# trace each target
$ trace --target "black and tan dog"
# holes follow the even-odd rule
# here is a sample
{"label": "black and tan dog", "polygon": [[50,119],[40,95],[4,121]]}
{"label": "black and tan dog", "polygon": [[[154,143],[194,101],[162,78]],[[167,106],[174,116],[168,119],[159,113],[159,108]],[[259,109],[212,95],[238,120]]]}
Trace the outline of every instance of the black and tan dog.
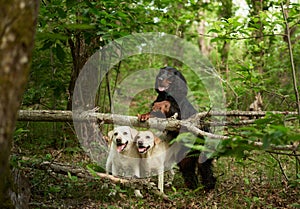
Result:
{"label": "black and tan dog", "polygon": [[[188,91],[186,79],[184,77],[177,69],[170,67],[161,68],[156,78],[155,87],[156,91],[158,95],[156,99],[152,104],[152,108],[150,112],[144,114],[138,115],[140,121],[144,121],[149,119],[151,117],[164,117],[168,118],[173,116],[174,114],[178,114],[177,119],[186,119],[197,113],[196,109],[192,105],[188,100],[186,96]],[[212,159],[202,160],[198,159],[201,152],[196,150],[191,152],[183,159],[178,163],[181,172],[184,178],[186,186],[190,188],[194,189],[198,187],[198,180],[196,172],[196,168],[198,164],[198,170],[201,176],[202,183],[205,189],[209,190],[214,188],[216,180],[213,175],[212,166]],[[169,140],[176,138],[180,132],[172,131],[167,131],[167,135]],[[156,106],[161,106],[160,108]]]}

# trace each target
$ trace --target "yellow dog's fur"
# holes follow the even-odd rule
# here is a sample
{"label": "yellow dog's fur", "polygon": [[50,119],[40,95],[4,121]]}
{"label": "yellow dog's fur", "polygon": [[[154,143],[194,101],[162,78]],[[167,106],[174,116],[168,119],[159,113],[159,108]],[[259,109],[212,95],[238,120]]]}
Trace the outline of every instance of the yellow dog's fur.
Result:
{"label": "yellow dog's fur", "polygon": [[158,175],[158,188],[163,194],[164,188],[164,165],[166,157],[167,150],[169,146],[168,147],[168,143],[161,140],[157,137],[150,131],[140,131],[136,136],[136,145],[142,159],[141,160],[141,166],[140,173],[142,177],[146,177],[154,175]]}

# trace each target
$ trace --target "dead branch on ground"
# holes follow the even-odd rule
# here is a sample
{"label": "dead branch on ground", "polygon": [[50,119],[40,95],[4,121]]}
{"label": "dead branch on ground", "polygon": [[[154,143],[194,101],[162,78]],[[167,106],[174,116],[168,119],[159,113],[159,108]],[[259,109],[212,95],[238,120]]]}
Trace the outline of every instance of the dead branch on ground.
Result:
{"label": "dead branch on ground", "polygon": [[97,172],[86,170],[82,168],[76,167],[66,164],[64,164],[56,162],[51,162],[45,161],[40,164],[36,164],[35,167],[36,168],[53,172],[66,175],[70,174],[78,177],[81,178],[89,179],[90,180],[100,178],[100,179],[104,179],[109,181],[113,184],[120,184],[126,187],[128,187],[134,189],[145,189],[149,191],[162,198],[166,201],[170,201],[167,195],[159,191],[158,188],[151,183],[149,178],[123,178],[114,176],[109,174]]}

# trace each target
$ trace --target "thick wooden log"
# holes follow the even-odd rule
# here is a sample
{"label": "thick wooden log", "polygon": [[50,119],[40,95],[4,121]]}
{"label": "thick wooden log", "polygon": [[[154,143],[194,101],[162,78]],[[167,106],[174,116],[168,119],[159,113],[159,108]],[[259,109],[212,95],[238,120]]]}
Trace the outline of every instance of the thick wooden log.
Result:
{"label": "thick wooden log", "polygon": [[216,139],[229,139],[225,136],[221,136],[209,133],[202,131],[190,122],[183,120],[170,119],[152,118],[144,122],[140,122],[136,116],[127,116],[115,114],[100,113],[96,113],[91,111],[84,112],[80,114],[74,114],[73,116],[71,111],[56,111],[50,110],[32,111],[28,111],[20,110],[19,113],[19,121],[41,121],[60,122],[64,121],[67,122],[71,122],[74,115],[73,120],[78,122],[86,120],[96,120],[100,123],[108,124],[127,125],[138,127],[142,127],[147,128],[151,127],[160,130],[178,130],[182,127],[186,127],[189,131],[199,136],[205,136]]}
{"label": "thick wooden log", "polygon": [[[20,110],[18,116],[18,121],[37,121],[42,122],[40,121],[51,122],[72,122],[73,120],[72,115],[72,111],[50,110]],[[219,111],[201,112],[192,117],[190,121],[202,119],[207,117],[216,116],[237,117],[242,116],[253,117],[255,116],[262,117],[269,113],[287,115],[297,115],[297,112],[281,111],[268,111],[270,112],[262,111],[239,111],[235,110],[233,111]],[[134,124],[138,124],[137,117],[133,116],[126,116],[126,118],[123,116],[115,114],[99,113],[90,112],[91,116],[97,117],[105,123],[113,123],[113,121],[120,120],[120,123],[126,123],[129,121]],[[74,118],[74,120],[80,120],[80,118]]]}
{"label": "thick wooden log", "polygon": [[19,110],[18,115],[18,121],[27,121],[46,122],[72,122],[73,120],[72,115],[72,111],[68,111],[52,110]]}
{"label": "thick wooden log", "polygon": [[[218,139],[223,140],[230,139],[230,137],[218,135],[210,133],[203,131],[197,127],[198,121],[206,117],[217,116],[230,116],[234,117],[241,116],[257,116],[261,117],[265,116],[268,112],[258,111],[214,111],[202,113],[199,113],[192,117],[187,120],[166,119],[158,118],[151,118],[144,122],[140,122],[136,116],[128,116],[115,114],[103,113],[98,113],[92,110],[73,115],[71,111],[45,110],[20,110],[18,118],[19,121],[36,121],[59,122],[69,122],[76,121],[76,122],[93,120],[99,123],[109,124],[126,125],[147,128],[151,127],[160,130],[178,130],[182,127],[186,128],[190,132],[198,136],[205,136],[211,139]],[[275,146],[271,145],[271,150],[290,150],[295,151],[299,149],[299,146],[297,145]],[[271,113],[275,114],[292,115],[297,115],[297,112],[279,111],[272,111]],[[260,142],[255,142],[254,145],[258,147],[262,147],[264,145]]]}

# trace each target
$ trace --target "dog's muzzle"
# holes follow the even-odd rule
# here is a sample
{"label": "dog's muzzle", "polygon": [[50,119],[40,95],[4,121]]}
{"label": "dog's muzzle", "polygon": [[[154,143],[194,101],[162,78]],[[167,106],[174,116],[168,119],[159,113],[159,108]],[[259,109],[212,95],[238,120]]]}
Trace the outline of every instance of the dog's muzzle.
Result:
{"label": "dog's muzzle", "polygon": [[124,151],[124,150],[126,147],[128,143],[128,141],[127,141],[124,143],[123,144],[121,139],[116,139],[117,151],[120,152]]}
{"label": "dog's muzzle", "polygon": [[139,141],[137,142],[138,146],[138,152],[141,154],[143,154],[147,152],[150,147],[150,145],[146,147],[146,145],[145,147],[142,141]]}

